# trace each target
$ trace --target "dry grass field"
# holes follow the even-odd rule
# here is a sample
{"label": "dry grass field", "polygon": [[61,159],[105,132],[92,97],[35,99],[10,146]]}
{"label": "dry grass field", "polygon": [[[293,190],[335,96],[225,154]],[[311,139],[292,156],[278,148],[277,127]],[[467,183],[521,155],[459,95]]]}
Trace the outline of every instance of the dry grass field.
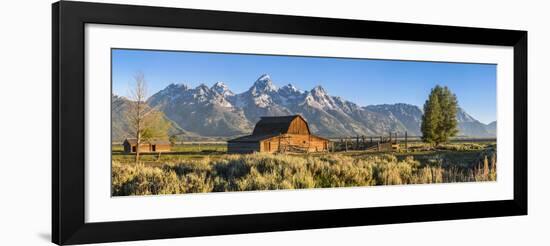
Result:
{"label": "dry grass field", "polygon": [[119,146],[113,146],[112,171],[112,196],[163,194],[265,190],[317,188],[386,185],[421,184],[460,182],[496,181],[496,143],[465,143],[445,144],[434,150],[419,142],[409,144],[409,151],[401,150],[389,153],[358,151],[306,154],[269,154],[261,153],[241,155],[228,155],[224,144],[180,145],[174,146],[171,153],[155,154],[144,154],[139,164],[133,163],[134,156],[123,154]]}

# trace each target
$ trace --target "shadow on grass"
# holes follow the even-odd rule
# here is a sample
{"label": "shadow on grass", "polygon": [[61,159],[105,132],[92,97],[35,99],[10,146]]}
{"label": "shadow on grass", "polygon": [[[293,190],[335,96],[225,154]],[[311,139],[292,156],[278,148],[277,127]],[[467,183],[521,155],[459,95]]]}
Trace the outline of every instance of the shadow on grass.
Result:
{"label": "shadow on grass", "polygon": [[[206,150],[201,152],[193,151],[189,151],[169,152],[163,152],[159,155],[163,156],[164,155],[220,155],[225,154],[228,152],[216,151],[210,151]],[[133,156],[136,154],[131,153],[127,153],[120,151],[112,151],[112,155],[117,156],[115,155],[120,155]],[[145,153],[140,153],[140,155],[151,156],[158,156],[159,154],[160,153],[156,153],[149,152]]]}

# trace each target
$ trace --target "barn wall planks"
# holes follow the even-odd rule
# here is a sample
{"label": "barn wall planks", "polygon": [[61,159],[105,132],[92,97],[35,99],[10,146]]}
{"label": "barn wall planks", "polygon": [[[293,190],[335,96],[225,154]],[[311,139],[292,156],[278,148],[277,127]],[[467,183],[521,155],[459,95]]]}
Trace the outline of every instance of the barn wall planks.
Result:
{"label": "barn wall planks", "polygon": [[328,140],[313,135],[293,134],[282,134],[282,135],[270,138],[260,141],[260,151],[263,152],[321,152],[328,151],[329,144]]}

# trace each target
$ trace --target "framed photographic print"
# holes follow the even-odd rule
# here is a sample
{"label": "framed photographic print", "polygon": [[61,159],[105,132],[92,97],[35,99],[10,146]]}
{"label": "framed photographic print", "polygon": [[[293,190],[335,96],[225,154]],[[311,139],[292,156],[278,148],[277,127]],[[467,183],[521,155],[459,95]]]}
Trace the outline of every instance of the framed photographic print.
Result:
{"label": "framed photographic print", "polygon": [[521,215],[527,214],[527,31],[521,31],[216,11],[62,1],[53,5],[53,85],[52,236],[56,244],[74,244],[352,226]]}

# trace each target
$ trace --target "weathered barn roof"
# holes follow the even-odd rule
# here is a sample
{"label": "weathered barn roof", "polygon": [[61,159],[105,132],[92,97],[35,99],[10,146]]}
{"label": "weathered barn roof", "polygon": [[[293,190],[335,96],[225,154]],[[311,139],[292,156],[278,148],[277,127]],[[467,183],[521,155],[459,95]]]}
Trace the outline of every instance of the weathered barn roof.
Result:
{"label": "weathered barn roof", "polygon": [[[150,140],[147,140],[142,142],[142,144],[147,144],[145,143],[160,145],[168,145],[172,144],[167,140],[154,139]],[[128,138],[124,140],[126,141],[130,144],[133,145],[137,144],[137,139],[135,138]]]}
{"label": "weathered barn roof", "polygon": [[[280,134],[288,133],[290,125],[294,119],[299,118],[305,122],[302,116],[298,115],[292,115],[290,116],[281,116],[261,117],[260,121],[256,125],[253,131],[252,135],[259,135]],[[307,130],[309,133],[309,128],[306,123]]]}
{"label": "weathered barn roof", "polygon": [[298,119],[302,121],[301,124],[306,133],[300,133],[302,134],[306,134],[310,136],[328,141],[328,139],[321,137],[313,135],[310,133],[308,124],[302,116],[298,115],[292,115],[290,116],[283,116],[261,117],[260,121],[256,125],[251,135],[244,136],[227,141],[230,142],[249,142],[247,143],[257,142],[281,135],[289,133],[290,134],[296,134],[296,124],[293,125],[295,129],[290,132],[289,131],[291,125],[294,120]]}

